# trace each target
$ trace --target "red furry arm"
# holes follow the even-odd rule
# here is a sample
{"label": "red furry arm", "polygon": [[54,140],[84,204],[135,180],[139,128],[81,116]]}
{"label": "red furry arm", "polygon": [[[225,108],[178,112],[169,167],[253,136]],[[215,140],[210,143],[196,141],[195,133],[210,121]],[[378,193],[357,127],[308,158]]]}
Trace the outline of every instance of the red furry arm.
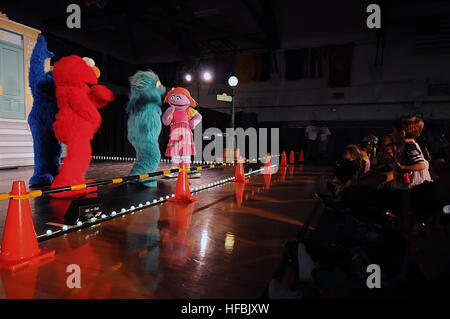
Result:
{"label": "red furry arm", "polygon": [[91,100],[88,96],[85,91],[73,88],[70,88],[66,90],[67,95],[66,96],[68,102],[73,111],[82,118],[93,124],[95,128],[95,132],[100,127],[101,123],[101,118],[100,114]]}
{"label": "red furry arm", "polygon": [[94,85],[91,89],[89,96],[92,102],[96,107],[96,108],[100,108],[113,101],[114,100],[114,96],[112,92],[105,86],[101,85]]}

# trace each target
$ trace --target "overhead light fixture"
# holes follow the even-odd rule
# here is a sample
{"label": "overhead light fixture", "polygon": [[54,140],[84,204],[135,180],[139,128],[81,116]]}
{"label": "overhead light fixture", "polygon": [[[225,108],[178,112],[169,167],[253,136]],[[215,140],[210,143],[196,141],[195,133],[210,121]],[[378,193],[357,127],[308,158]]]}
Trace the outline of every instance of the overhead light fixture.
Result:
{"label": "overhead light fixture", "polygon": [[449,215],[450,213],[450,205],[445,205],[442,210],[444,214]]}
{"label": "overhead light fixture", "polygon": [[229,76],[228,83],[231,87],[233,87],[237,86],[238,82],[238,78],[235,76],[231,76],[230,78]]}
{"label": "overhead light fixture", "polygon": [[191,74],[187,74],[185,75],[185,79],[187,82],[191,82],[192,81],[192,77]]}
{"label": "overhead light fixture", "polygon": [[210,81],[212,79],[212,75],[209,71],[205,71],[203,74],[203,79],[206,81]]}

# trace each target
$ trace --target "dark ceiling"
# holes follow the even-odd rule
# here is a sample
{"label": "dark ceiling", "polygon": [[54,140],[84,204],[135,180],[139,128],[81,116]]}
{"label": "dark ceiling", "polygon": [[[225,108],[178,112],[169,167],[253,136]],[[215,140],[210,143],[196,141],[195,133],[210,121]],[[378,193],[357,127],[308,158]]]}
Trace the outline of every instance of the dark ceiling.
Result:
{"label": "dark ceiling", "polygon": [[[0,10],[7,14],[10,19],[39,29],[46,33],[83,46],[92,50],[96,50],[133,64],[154,63],[187,60],[200,57],[224,55],[257,50],[273,50],[301,45],[302,41],[341,34],[357,32],[370,32],[365,26],[366,13],[365,8],[370,1],[358,0],[335,1],[325,0],[304,1],[300,0],[200,0],[121,1],[103,0],[65,1],[44,0],[38,1],[10,0],[1,0]],[[69,15],[65,10],[70,3],[78,3],[81,8],[81,29],[67,29],[66,20]],[[390,0],[390,4],[395,3],[399,5],[418,1]]]}

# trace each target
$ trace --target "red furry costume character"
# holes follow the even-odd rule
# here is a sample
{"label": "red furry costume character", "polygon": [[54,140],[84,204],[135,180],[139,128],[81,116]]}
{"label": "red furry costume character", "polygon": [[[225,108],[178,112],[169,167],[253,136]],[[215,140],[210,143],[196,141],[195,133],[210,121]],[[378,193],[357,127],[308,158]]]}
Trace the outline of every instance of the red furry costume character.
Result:
{"label": "red furry costume character", "polygon": [[[53,73],[56,89],[56,96],[59,111],[56,116],[56,120],[53,125],[56,138],[67,146],[67,155],[52,185],[53,188],[90,182],[90,180],[85,180],[84,175],[90,164],[92,152],[90,143],[101,124],[101,115],[97,109],[114,100],[113,94],[107,87],[97,84],[98,69],[93,64],[93,60],[73,55],[61,59],[54,64]],[[52,194],[53,197],[79,197],[86,193],[96,191],[97,187]]]}

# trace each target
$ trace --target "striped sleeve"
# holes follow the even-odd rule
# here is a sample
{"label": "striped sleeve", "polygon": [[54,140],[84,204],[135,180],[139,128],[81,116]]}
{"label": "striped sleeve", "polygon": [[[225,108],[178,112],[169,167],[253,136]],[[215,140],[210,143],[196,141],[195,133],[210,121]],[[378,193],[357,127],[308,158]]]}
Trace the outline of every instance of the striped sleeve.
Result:
{"label": "striped sleeve", "polygon": [[417,143],[409,143],[405,145],[404,152],[404,159],[405,165],[412,165],[425,161],[423,154],[420,148]]}

